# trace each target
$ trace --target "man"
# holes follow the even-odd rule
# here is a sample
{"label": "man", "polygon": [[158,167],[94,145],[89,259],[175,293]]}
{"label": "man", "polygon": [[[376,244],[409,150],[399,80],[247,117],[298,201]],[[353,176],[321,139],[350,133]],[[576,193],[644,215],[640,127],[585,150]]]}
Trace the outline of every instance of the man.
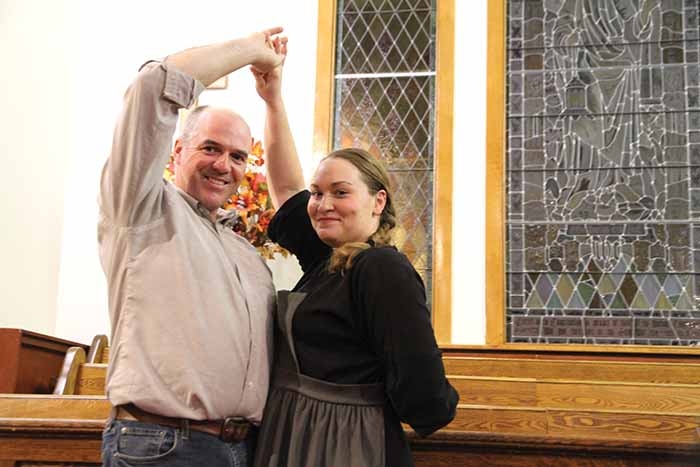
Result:
{"label": "man", "polygon": [[192,112],[173,148],[175,172],[174,185],[162,178],[180,108],[190,106],[205,87],[217,79],[247,65],[266,71],[279,65],[284,57],[272,46],[282,29],[272,28],[244,38],[182,51],[160,62],[146,63],[125,95],[125,107],[116,128],[112,151],[103,171],[101,182],[99,236],[101,261],[107,277],[112,334],[106,394],[115,408],[103,436],[103,461],[105,466],[144,461],[153,466],[244,466],[250,464],[254,430],[261,419],[269,381],[271,314],[275,301],[270,271],[251,245],[224,224],[229,220],[220,206],[235,192],[244,174],[252,139],[247,123],[238,115],[225,109],[199,108]]}

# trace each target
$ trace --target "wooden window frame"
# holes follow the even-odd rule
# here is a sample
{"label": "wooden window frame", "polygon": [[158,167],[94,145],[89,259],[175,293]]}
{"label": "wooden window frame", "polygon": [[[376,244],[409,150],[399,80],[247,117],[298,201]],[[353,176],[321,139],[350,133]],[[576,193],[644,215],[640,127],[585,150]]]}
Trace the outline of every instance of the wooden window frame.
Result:
{"label": "wooden window frame", "polygon": [[487,76],[486,146],[487,150],[486,177],[486,237],[486,347],[516,350],[536,350],[597,353],[607,352],[651,354],[655,353],[700,355],[700,349],[692,347],[637,345],[548,344],[531,344],[507,343],[505,330],[506,290],[505,283],[506,277],[505,264],[506,246],[505,235],[506,205],[505,195],[506,103],[506,0],[489,0],[488,5]]}
{"label": "wooden window frame", "polygon": [[[440,344],[451,343],[452,259],[452,198],[453,194],[452,167],[453,140],[454,38],[454,0],[437,0],[436,75],[436,86],[434,150],[433,229],[433,251],[432,270],[433,278],[432,301],[432,319],[436,337]],[[335,48],[337,0],[318,0],[318,38],[333,38],[333,40],[319,40],[317,48],[316,91],[313,149],[316,158],[320,158],[331,150],[332,142]],[[451,279],[438,281],[437,277]]]}

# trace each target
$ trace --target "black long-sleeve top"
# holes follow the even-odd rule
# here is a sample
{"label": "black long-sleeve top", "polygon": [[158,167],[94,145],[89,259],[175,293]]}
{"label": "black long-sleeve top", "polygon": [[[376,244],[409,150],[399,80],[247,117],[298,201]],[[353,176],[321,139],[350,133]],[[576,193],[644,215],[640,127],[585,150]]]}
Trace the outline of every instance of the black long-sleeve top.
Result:
{"label": "black long-sleeve top", "polygon": [[350,269],[343,272],[328,272],[327,265],[332,250],[319,239],[312,227],[306,209],[310,192],[304,190],[288,200],[277,212],[270,225],[269,236],[297,256],[304,274],[293,290],[308,294],[296,311],[293,322],[294,345],[301,372],[307,376],[339,384],[364,384],[382,382],[385,386],[386,399],[385,414],[386,466],[413,466],[410,452],[400,421],[407,422],[420,436],[426,436],[449,423],[455,416],[458,394],[446,379],[440,351],[435,341],[422,280],[406,257],[392,247],[371,247],[356,256]]}

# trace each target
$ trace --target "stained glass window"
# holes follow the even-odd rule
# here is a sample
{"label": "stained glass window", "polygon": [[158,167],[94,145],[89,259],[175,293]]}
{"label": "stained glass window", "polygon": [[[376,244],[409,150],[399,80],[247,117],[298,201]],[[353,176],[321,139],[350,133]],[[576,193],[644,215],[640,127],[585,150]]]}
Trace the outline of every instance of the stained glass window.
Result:
{"label": "stained glass window", "polygon": [[383,161],[392,179],[399,222],[396,235],[397,245],[410,259],[424,280],[430,298],[432,283],[432,218],[434,159],[436,5],[434,0],[338,0],[337,11],[334,128],[333,144],[335,148],[353,146],[366,149]]}
{"label": "stained glass window", "polygon": [[700,341],[700,49],[697,0],[586,0],[511,0],[507,2],[507,120],[506,333],[508,342],[605,344],[698,345]]}

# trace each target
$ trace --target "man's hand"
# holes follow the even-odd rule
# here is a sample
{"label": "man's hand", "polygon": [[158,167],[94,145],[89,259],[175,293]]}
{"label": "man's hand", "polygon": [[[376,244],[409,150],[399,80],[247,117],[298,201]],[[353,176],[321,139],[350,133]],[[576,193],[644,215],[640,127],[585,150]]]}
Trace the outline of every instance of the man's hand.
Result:
{"label": "man's hand", "polygon": [[256,89],[261,98],[269,105],[275,105],[281,102],[281,85],[283,68],[287,53],[287,38],[278,36],[269,40],[269,44],[276,57],[281,57],[281,61],[275,66],[267,71],[259,68],[255,64],[251,66],[251,71],[255,77],[256,85]]}
{"label": "man's hand", "polygon": [[248,38],[254,46],[256,50],[256,57],[250,65],[261,72],[269,72],[282,64],[286,55],[286,46],[287,38],[278,35],[284,30],[280,27],[276,27],[252,34]]}

